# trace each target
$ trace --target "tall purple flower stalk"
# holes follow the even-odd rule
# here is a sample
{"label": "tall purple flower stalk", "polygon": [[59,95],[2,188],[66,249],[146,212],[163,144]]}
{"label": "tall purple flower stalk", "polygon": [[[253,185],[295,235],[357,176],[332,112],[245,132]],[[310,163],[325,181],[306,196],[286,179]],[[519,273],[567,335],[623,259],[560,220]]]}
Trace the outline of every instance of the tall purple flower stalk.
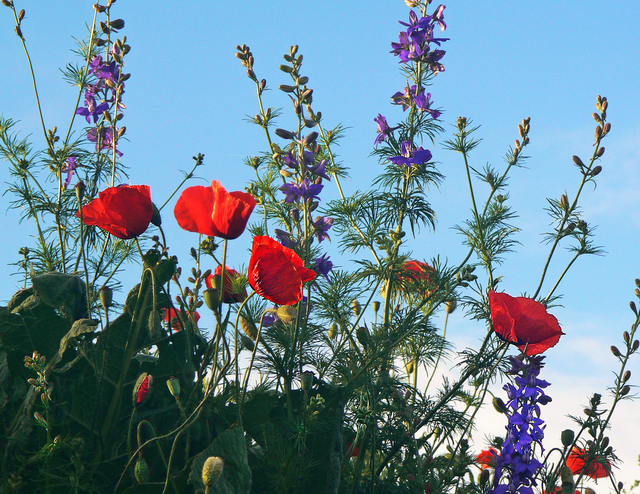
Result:
{"label": "tall purple flower stalk", "polygon": [[543,450],[541,442],[544,436],[544,422],[540,417],[540,406],[549,403],[552,399],[542,391],[550,384],[538,378],[544,360],[542,356],[522,357],[510,357],[511,369],[508,373],[515,375],[514,384],[507,384],[503,387],[507,392],[509,400],[506,406],[508,419],[507,438],[503,443],[501,454],[495,457],[495,477],[489,494],[533,494],[533,486],[537,485],[535,478],[536,474],[544,465],[534,457],[534,448],[536,444]]}

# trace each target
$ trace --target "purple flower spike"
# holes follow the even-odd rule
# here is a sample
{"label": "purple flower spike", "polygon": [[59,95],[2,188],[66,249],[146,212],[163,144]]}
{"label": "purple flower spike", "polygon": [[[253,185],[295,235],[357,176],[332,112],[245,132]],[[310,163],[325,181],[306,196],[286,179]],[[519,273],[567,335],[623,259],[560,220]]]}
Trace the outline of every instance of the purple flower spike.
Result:
{"label": "purple flower spike", "polygon": [[393,133],[393,131],[399,128],[399,126],[393,127],[389,127],[386,119],[383,115],[379,114],[374,120],[378,125],[378,134],[374,142],[376,147],[381,143],[385,141],[387,137]]}
{"label": "purple flower spike", "polygon": [[62,173],[67,173],[67,176],[64,185],[65,190],[69,186],[75,171],[78,165],[75,157],[69,157],[66,162],[65,166],[61,170]]}

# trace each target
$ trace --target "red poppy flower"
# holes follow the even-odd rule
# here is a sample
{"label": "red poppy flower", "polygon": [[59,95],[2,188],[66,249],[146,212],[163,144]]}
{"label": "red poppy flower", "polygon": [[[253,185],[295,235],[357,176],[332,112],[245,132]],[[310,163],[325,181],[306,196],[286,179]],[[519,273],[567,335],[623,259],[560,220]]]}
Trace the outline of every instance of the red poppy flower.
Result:
{"label": "red poppy flower", "polygon": [[[98,226],[120,239],[131,239],[145,232],[150,224],[153,214],[153,205],[151,199],[150,187],[146,185],[122,185],[117,187],[110,187],[99,193],[99,197],[82,207],[82,219],[85,224]],[[79,210],[76,216],[80,217]]]}
{"label": "red poppy flower", "polygon": [[515,344],[529,356],[539,354],[556,345],[563,333],[557,320],[554,316],[548,313],[543,305],[530,298],[524,297],[512,297],[505,293],[497,293],[491,290],[489,297],[491,315],[494,329],[498,335],[507,341]]}
{"label": "red poppy flower", "polygon": [[[182,314],[180,311],[176,311],[172,308],[169,308],[166,312],[166,317],[165,317],[167,324],[171,326],[173,330],[178,331],[183,327],[178,319],[182,320]],[[200,314],[196,311],[194,314],[194,318],[196,323],[200,320]]]}
{"label": "red poppy flower", "polygon": [[475,459],[476,463],[480,464],[482,469],[486,469],[495,468],[495,457],[499,455],[498,449],[492,447],[487,450],[482,450]]}
{"label": "red poppy flower", "polygon": [[598,456],[591,460],[591,462],[585,469],[585,466],[589,460],[589,452],[582,448],[574,447],[567,459],[566,464],[571,470],[574,475],[582,473],[594,479],[608,477],[611,472],[611,466],[610,462]]}
{"label": "red poppy flower", "polygon": [[[347,452],[352,449],[352,451],[350,456],[352,457],[356,457],[359,455],[360,449],[359,445],[356,444],[355,447],[352,442],[348,441],[347,442]],[[353,446],[353,450],[352,448]]]}
{"label": "red poppy flower", "polygon": [[427,286],[432,284],[435,271],[433,267],[426,263],[420,261],[412,260],[404,263],[401,270],[398,275],[398,279],[412,286]]}
{"label": "red poppy flower", "polygon": [[213,181],[211,187],[195,186],[185,189],[176,204],[174,214],[180,226],[187,231],[197,232],[205,235],[228,239],[238,238],[244,231],[249,218],[256,205],[256,201],[251,194],[239,191],[229,192],[217,181]]}
{"label": "red poppy flower", "polygon": [[249,283],[258,294],[279,305],[294,305],[303,298],[303,283],[315,279],[316,275],[315,271],[304,267],[304,263],[294,251],[281,245],[281,244],[267,236],[255,236],[253,243],[252,255],[249,263],[248,279]]}
{"label": "red poppy flower", "polygon": [[[237,271],[227,266],[225,270],[225,280],[223,298],[223,303],[240,303],[245,300],[247,296],[246,289],[238,290],[234,290],[234,285],[236,282],[237,278],[241,276]],[[209,275],[205,280],[207,288],[211,289],[214,278],[222,276],[222,266],[218,266],[215,270],[215,272]]]}

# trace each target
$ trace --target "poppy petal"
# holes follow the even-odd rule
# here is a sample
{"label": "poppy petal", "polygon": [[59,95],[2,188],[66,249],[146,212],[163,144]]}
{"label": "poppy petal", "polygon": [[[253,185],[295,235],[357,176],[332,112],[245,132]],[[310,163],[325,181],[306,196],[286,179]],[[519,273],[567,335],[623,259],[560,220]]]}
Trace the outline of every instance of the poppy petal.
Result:
{"label": "poppy petal", "polygon": [[200,186],[193,186],[184,190],[177,202],[174,210],[174,214],[179,225],[185,230],[193,232],[197,232],[209,236],[216,236],[216,230],[213,224],[212,215],[214,204],[214,193],[212,187]]}

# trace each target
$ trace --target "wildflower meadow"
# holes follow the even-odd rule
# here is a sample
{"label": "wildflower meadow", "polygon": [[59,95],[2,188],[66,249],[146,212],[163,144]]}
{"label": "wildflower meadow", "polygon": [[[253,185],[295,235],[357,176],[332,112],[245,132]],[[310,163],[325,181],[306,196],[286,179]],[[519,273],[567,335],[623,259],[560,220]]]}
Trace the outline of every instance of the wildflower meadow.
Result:
{"label": "wildflower meadow", "polygon": [[[0,156],[5,214],[0,319],[0,493],[257,494],[295,493],[626,494],[639,488],[640,425],[635,397],[640,339],[640,265],[637,260],[639,186],[634,52],[636,7],[577,2],[553,6],[392,0],[365,3],[195,2],[180,5],[109,0],[87,5],[0,0],[0,45],[3,88],[0,92]],[[617,27],[605,36],[602,25]]]}

